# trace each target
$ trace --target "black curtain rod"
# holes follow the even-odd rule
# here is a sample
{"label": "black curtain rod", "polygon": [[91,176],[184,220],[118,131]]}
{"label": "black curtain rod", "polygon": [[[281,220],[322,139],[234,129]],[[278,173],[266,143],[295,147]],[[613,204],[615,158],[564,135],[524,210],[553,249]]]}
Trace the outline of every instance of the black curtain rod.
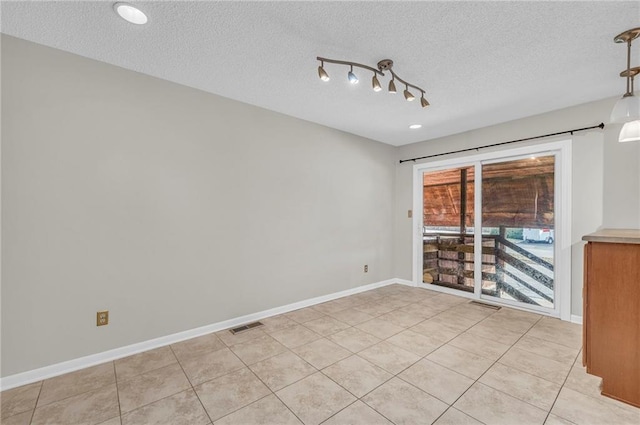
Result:
{"label": "black curtain rod", "polygon": [[477,151],[481,149],[498,146],[519,142],[555,136],[565,134],[569,134],[573,135],[575,131],[576,132],[590,130],[598,128],[602,130],[605,126],[604,123],[600,123],[599,125],[564,131],[526,138],[520,139],[504,142],[481,146],[480,147],[470,148],[453,151],[442,153],[419,157],[408,159],[400,160],[399,163],[409,162],[436,157],[452,154],[471,151]]}

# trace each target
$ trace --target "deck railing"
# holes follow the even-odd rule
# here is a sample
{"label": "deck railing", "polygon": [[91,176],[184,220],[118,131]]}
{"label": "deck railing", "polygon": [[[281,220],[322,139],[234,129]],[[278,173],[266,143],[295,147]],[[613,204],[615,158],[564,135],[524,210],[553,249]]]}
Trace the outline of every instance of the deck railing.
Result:
{"label": "deck railing", "polygon": [[[484,294],[500,297],[505,294],[519,301],[536,305],[553,305],[553,295],[554,281],[553,277],[554,265],[548,261],[537,256],[508,240],[502,235],[482,235],[482,290]],[[423,282],[473,292],[474,282],[474,235],[455,233],[433,233],[423,234]]]}

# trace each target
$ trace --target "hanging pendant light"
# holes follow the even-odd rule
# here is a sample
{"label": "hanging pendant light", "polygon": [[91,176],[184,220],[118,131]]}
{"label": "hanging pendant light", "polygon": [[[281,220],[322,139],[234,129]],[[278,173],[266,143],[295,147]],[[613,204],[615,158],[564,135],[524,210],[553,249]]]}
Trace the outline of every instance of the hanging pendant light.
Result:
{"label": "hanging pendant light", "polygon": [[[640,36],[640,28],[635,28],[626,31],[614,37],[614,43],[627,43],[627,68],[621,75],[626,77],[626,91],[622,98],[615,105],[611,114],[610,121],[613,123],[627,123],[631,121],[640,120],[640,98],[633,95],[633,78],[637,72],[637,68],[631,68],[631,45],[633,40]],[[622,132],[621,132],[619,141],[622,141]]]}
{"label": "hanging pendant light", "polygon": [[636,142],[640,141],[640,119],[635,121],[631,121],[624,124],[620,133],[619,138],[619,142]]}

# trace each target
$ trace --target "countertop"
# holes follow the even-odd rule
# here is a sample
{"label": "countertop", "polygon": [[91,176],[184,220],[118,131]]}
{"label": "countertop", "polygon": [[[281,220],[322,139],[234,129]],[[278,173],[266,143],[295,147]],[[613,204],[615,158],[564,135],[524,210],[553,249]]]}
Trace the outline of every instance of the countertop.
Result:
{"label": "countertop", "polygon": [[640,244],[640,229],[603,229],[593,233],[583,236],[582,240],[593,242],[616,243],[636,244]]}

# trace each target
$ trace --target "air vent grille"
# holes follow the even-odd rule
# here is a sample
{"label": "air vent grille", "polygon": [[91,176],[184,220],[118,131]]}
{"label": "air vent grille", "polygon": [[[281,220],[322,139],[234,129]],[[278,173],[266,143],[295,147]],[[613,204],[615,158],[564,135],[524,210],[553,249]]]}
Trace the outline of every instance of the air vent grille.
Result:
{"label": "air vent grille", "polygon": [[233,334],[235,334],[252,329],[256,327],[263,326],[263,323],[259,322],[255,322],[244,325],[229,330]]}

